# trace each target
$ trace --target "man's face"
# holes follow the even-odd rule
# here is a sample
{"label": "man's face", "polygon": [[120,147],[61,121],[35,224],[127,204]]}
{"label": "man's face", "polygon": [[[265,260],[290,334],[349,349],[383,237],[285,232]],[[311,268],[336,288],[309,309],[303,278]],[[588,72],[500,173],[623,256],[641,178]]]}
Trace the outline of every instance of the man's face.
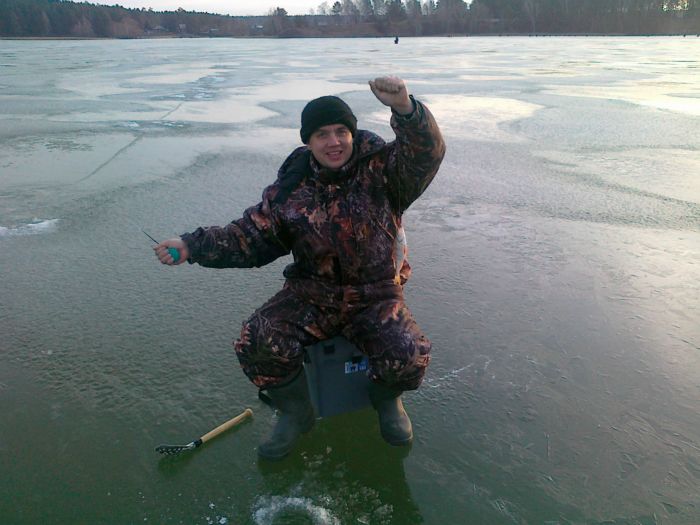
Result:
{"label": "man's face", "polygon": [[318,128],[309,138],[308,146],[316,160],[323,166],[332,169],[337,169],[346,164],[352,155],[353,147],[353,138],[349,129],[344,124],[333,124]]}

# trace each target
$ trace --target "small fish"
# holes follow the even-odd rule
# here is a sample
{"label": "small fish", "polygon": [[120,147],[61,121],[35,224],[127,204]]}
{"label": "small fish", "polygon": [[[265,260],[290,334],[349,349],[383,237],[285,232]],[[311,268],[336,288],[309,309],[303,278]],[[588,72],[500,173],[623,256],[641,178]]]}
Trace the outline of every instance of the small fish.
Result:
{"label": "small fish", "polygon": [[397,232],[394,248],[395,272],[394,282],[397,284],[401,284],[400,272],[404,261],[407,255],[408,249],[406,237],[404,228],[401,226]]}

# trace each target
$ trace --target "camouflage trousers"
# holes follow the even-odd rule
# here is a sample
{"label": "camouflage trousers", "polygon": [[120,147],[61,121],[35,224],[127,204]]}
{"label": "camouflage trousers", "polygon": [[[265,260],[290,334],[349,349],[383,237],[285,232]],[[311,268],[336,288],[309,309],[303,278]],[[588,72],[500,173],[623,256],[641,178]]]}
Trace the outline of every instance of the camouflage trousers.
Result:
{"label": "camouflage trousers", "polygon": [[243,325],[240,337],[233,345],[244,373],[257,386],[262,389],[285,383],[303,367],[303,351],[305,347],[341,334],[357,346],[369,359],[368,375],[371,379],[402,390],[413,390],[419,388],[430,359],[431,344],[421,331],[404,302],[402,287],[392,281],[359,286],[332,286],[308,280],[292,279],[286,281],[283,289],[257,310]]}

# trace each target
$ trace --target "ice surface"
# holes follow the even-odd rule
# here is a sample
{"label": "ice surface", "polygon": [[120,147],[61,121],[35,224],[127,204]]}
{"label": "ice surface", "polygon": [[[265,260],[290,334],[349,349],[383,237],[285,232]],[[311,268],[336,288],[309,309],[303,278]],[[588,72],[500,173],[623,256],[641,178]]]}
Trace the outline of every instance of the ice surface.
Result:
{"label": "ice surface", "polygon": [[502,125],[507,122],[530,117],[542,106],[509,98],[463,96],[459,95],[434,95],[428,94],[424,97],[431,111],[439,122],[443,123],[440,128],[449,134],[454,134],[469,140],[478,140],[500,142],[522,142],[524,138],[512,132]]}
{"label": "ice surface", "polygon": [[35,222],[9,227],[0,226],[0,237],[7,236],[34,235],[48,233],[56,230],[59,220],[60,219],[53,219],[41,220],[37,219]]}
{"label": "ice surface", "polygon": [[[190,523],[201,521],[204,505],[213,523],[225,516],[230,523],[324,522],[487,523],[511,522],[631,523],[635,516],[658,516],[665,524],[697,524],[700,421],[698,413],[700,240],[698,98],[699,38],[402,38],[400,47],[381,39],[179,39],[131,41],[2,41],[0,48],[0,357],[1,405],[0,452],[10,460],[0,479],[0,490],[12,492],[27,521],[102,521],[107,507],[117,522]],[[271,474],[251,459],[265,429],[265,417],[178,463],[156,465],[148,442],[197,434],[246,400],[256,403],[255,391],[240,372],[230,345],[244,319],[280,288],[286,257],[263,269],[218,271],[186,265],[170,269],[156,263],[142,227],[159,239],[237,218],[273,179],[284,157],[299,144],[299,113],[308,99],[323,94],[343,95],[359,117],[360,126],[392,139],[388,109],[378,104],[366,86],[367,79],[386,72],[404,76],[412,93],[432,109],[444,133],[448,153],[435,181],[404,215],[414,271],[405,293],[412,311],[433,344],[433,358],[422,388],[404,397],[417,437],[406,463],[389,458],[371,412],[347,423],[322,422],[302,440],[301,451],[322,450],[327,460],[302,461],[295,455]],[[2,444],[25,442],[29,456]],[[404,508],[421,518],[399,520]]]}
{"label": "ice surface", "polygon": [[666,83],[660,78],[650,82],[645,81],[630,83],[624,86],[588,86],[584,85],[572,86],[556,86],[548,87],[547,91],[554,94],[567,95],[574,93],[579,96],[623,101],[644,106],[683,113],[695,116],[700,116],[700,92],[697,81],[689,76],[684,79],[680,78],[678,82]]}

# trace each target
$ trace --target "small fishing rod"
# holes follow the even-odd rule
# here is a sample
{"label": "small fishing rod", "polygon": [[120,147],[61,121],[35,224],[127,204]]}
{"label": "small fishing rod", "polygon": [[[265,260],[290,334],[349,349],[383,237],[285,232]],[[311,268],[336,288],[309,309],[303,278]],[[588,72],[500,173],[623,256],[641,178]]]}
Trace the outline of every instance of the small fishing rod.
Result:
{"label": "small fishing rod", "polygon": [[[178,262],[180,258],[180,254],[178,250],[177,249],[173,247],[169,247],[167,250],[173,259],[174,262]],[[141,228],[142,233],[143,233],[156,244],[161,244],[156,240],[150,235],[142,229]]]}

